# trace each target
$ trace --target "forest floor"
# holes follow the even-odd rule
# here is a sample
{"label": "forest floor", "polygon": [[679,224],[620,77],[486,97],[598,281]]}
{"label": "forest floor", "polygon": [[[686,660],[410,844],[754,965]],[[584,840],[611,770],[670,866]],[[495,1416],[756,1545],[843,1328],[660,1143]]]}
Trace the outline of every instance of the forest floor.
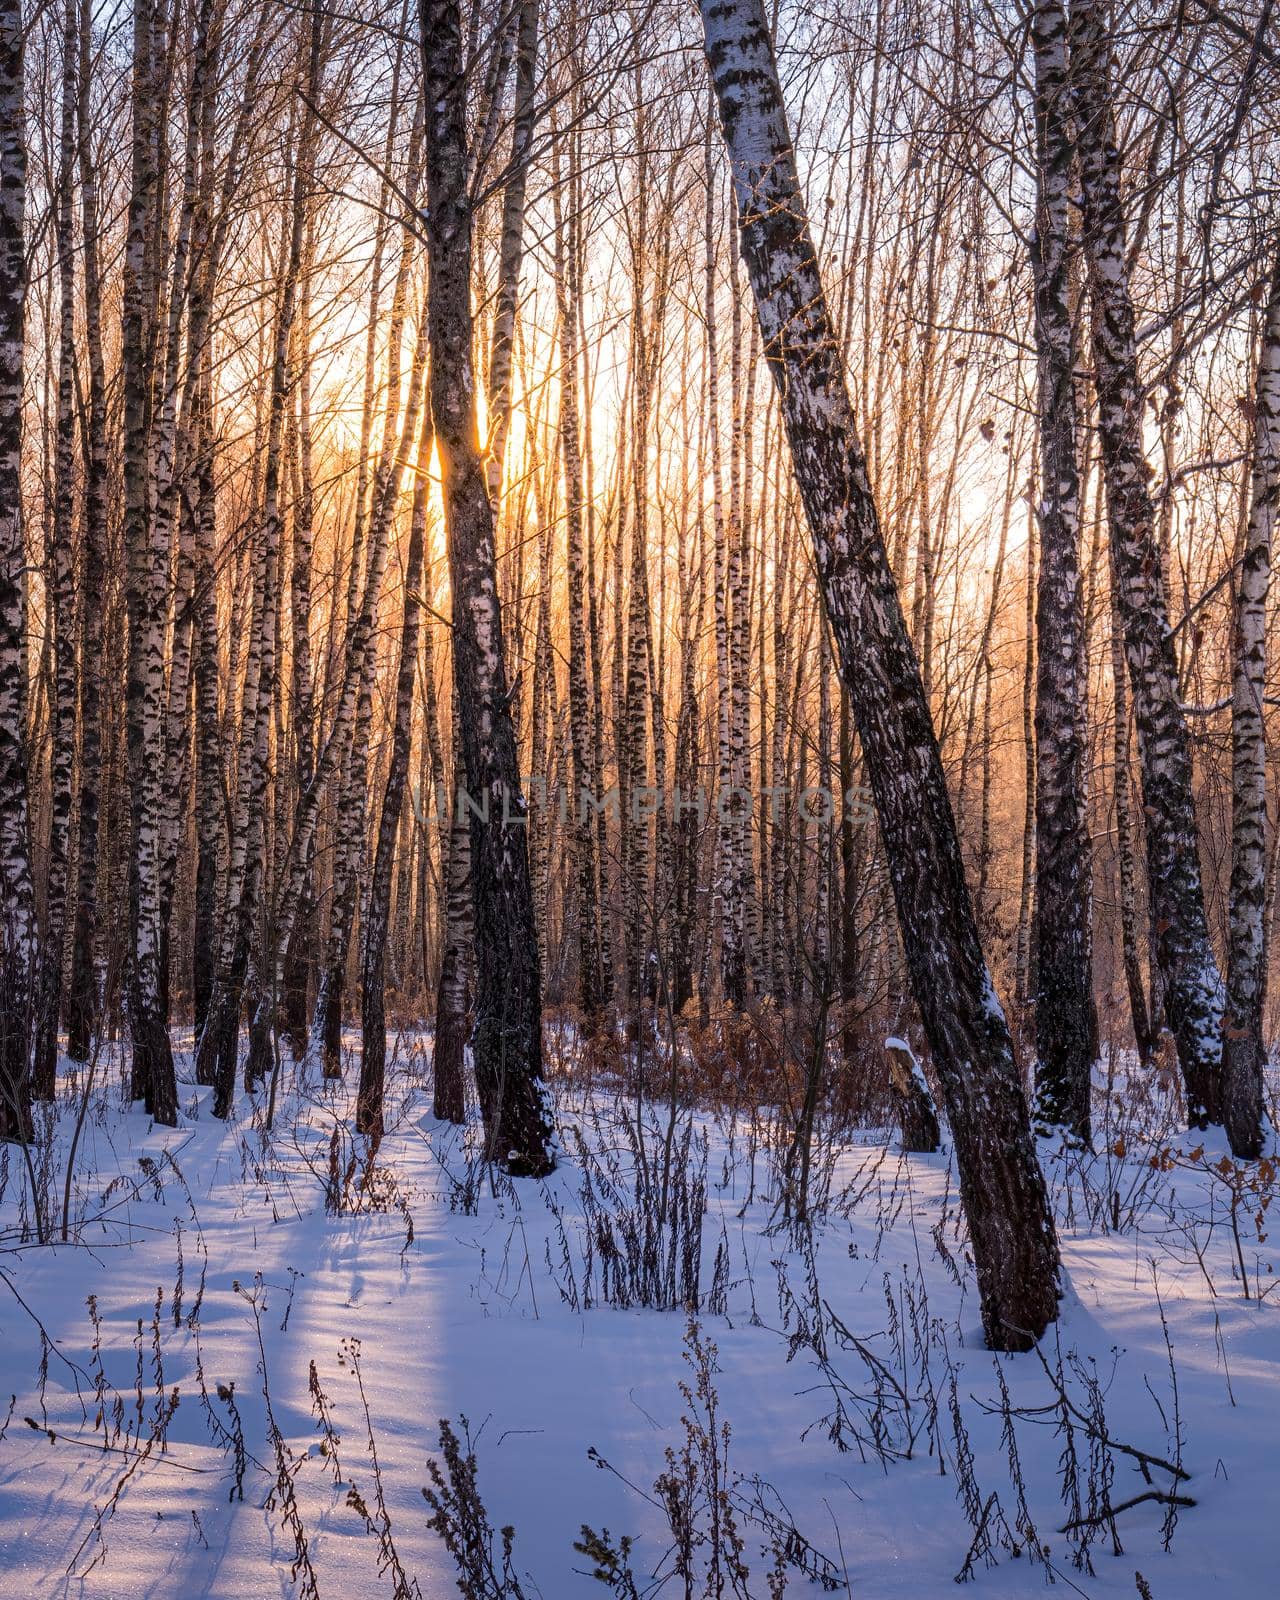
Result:
{"label": "forest floor", "polygon": [[[423,1497],[433,1457],[445,1483],[443,1522],[483,1570],[465,1471],[448,1472],[439,1420],[466,1418],[491,1528],[514,1528],[507,1588],[499,1532],[493,1533],[494,1581],[474,1570],[465,1593],[570,1599],[594,1594],[751,1595],[941,1596],[967,1571],[976,1595],[1182,1596],[1264,1594],[1280,1564],[1275,1441],[1280,1434],[1280,1307],[1271,1224],[1274,1164],[1236,1168],[1211,1138],[1179,1134],[1168,1100],[1115,1069],[1097,1093],[1097,1155],[1041,1149],[1059,1223],[1068,1289],[1060,1322],[1034,1354],[996,1357],[984,1349],[950,1154],[900,1157],[892,1135],[866,1130],[820,1140],[810,1181],[811,1223],[788,1221],[777,1204],[785,1139],[771,1115],[668,1109],[562,1069],[554,1083],[563,1159],[549,1182],[493,1183],[476,1158],[475,1137],[432,1120],[422,1037],[397,1038],[387,1132],[371,1164],[349,1136],[350,1090],[321,1085],[282,1093],[270,1134],[245,1100],[240,1122],[222,1125],[194,1084],[184,1037],[181,1127],[164,1131],[123,1099],[119,1060],[101,1061],[91,1091],[69,1066],[28,1170],[18,1149],[0,1152],[0,1424],[0,1596],[25,1597],[450,1596],[460,1575]],[[618,1562],[611,1591],[592,1577],[583,1526],[631,1537],[632,1590]],[[58,1236],[66,1203],[69,1243],[32,1240],[32,1176]],[[70,1181],[67,1155],[81,1104],[87,1107]]]}

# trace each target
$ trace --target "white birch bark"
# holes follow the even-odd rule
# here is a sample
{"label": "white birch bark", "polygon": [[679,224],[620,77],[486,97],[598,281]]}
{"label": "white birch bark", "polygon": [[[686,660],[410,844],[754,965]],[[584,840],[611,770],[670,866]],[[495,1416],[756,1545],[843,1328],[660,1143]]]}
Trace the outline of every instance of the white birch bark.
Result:
{"label": "white birch bark", "polygon": [[25,547],[21,500],[21,472],[25,306],[27,288],[25,223],[26,131],[23,97],[24,39],[21,0],[0,0],[0,887],[4,895],[0,917],[0,1138],[26,1138],[29,1129],[31,990],[35,926],[30,855],[25,737],[27,672]]}
{"label": "white birch bark", "polygon": [[1234,627],[1232,718],[1232,862],[1230,895],[1227,1003],[1223,1037],[1223,1121],[1235,1156],[1253,1159],[1263,1151],[1263,1010],[1266,994],[1266,753],[1264,703],[1267,656],[1266,622],[1272,546],[1280,503],[1280,255],[1271,274],[1254,389],[1253,424],[1254,435],[1250,508],[1237,588]]}
{"label": "white birch bark", "polygon": [[68,890],[77,700],[76,653],[76,589],[74,565],[75,465],[75,306],[74,197],[79,56],[78,0],[66,0],[63,11],[59,159],[54,227],[58,263],[59,321],[53,512],[47,579],[55,677],[51,713],[50,807],[48,835],[45,924],[41,946],[32,1083],[37,1098],[54,1098]]}
{"label": "white birch bark", "polygon": [[124,408],[124,538],[127,566],[128,643],[126,709],[131,825],[129,978],[128,997],[134,1091],[157,1121],[173,1125],[177,1118],[177,1091],[164,1005],[162,913],[162,847],[165,710],[165,619],[167,615],[169,548],[157,542],[157,520],[153,513],[153,366],[156,341],[156,263],[160,192],[157,143],[164,60],[158,47],[165,33],[162,0],[136,0],[133,27],[132,131],[131,187],[124,261],[122,348]]}
{"label": "white birch bark", "polygon": [[1037,1052],[1037,1117],[1042,1126],[1058,1128],[1087,1145],[1090,1138],[1090,1085],[1096,1046],[1091,953],[1090,848],[1086,807],[1087,742],[1085,724],[1087,684],[1080,560],[1080,483],[1075,374],[1076,346],[1070,274],[1070,194],[1074,175],[1066,14],[1059,0],[1038,0],[1032,19],[1037,189],[1035,224],[1030,247],[1037,347],[1040,496],[1037,510],[1040,552],[1036,617],[1036,910],[1034,1017]]}

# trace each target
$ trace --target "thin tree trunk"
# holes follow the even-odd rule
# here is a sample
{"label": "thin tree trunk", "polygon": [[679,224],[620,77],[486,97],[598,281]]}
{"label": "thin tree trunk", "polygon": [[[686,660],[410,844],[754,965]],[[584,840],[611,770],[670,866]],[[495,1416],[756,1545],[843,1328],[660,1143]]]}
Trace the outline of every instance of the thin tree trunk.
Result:
{"label": "thin tree trunk", "polygon": [[206,374],[200,383],[198,423],[193,447],[195,456],[195,656],[193,667],[195,682],[196,847],[197,851],[193,929],[193,1011],[196,1034],[203,1030],[216,980],[219,872],[224,840],[223,743],[219,711],[218,604],[217,598],[215,437],[211,382]]}
{"label": "thin tree trunk", "polygon": [[1037,562],[1036,518],[1029,518],[1027,544],[1025,610],[1026,638],[1021,699],[1022,749],[1024,792],[1019,883],[1019,905],[1015,950],[1015,1004],[1020,1026],[1024,1022],[1031,998],[1031,975],[1035,963],[1034,892],[1036,793],[1036,767],[1034,713],[1035,663],[1034,633],[1037,585],[1036,576]]}
{"label": "thin tree trunk", "polygon": [[437,988],[433,1057],[433,1112],[437,1118],[457,1124],[465,1122],[465,1048],[470,1025],[467,975],[472,906],[469,821],[460,799],[463,782],[462,751],[456,685],[453,693],[452,738],[454,783],[448,794],[449,820],[445,877],[443,950]]}
{"label": "thin tree trunk", "polygon": [[797,480],[811,527],[821,587],[854,708],[889,865],[916,1002],[943,1086],[974,1253],[986,1338],[997,1349],[1027,1349],[1057,1316],[1058,1258],[1054,1227],[1007,1025],[982,957],[936,737],[883,543],[845,383],[840,347],[825,301],[801,192],[762,0],[702,0],[706,45],[739,204],[742,246],[756,301],[764,349],[777,382]]}
{"label": "thin tree trunk", "polygon": [[588,588],[584,544],[584,486],[579,407],[578,360],[579,277],[578,234],[581,222],[571,202],[568,217],[563,217],[560,183],[556,181],[552,195],[555,222],[554,259],[560,358],[560,440],[564,481],[567,552],[568,671],[569,719],[572,762],[572,828],[576,875],[580,1002],[590,1027],[606,997],[600,938],[600,914],[595,831],[585,799],[597,800],[589,673],[586,609]]}
{"label": "thin tree trunk", "polygon": [[496,508],[501,495],[506,440],[512,412],[512,359],[524,244],[525,202],[529,161],[537,114],[535,94],[538,50],[539,0],[521,0],[517,27],[515,99],[512,116],[512,136],[503,194],[499,255],[499,269],[488,377],[488,399],[491,433],[486,465],[489,499]]}
{"label": "thin tree trunk", "polygon": [[1113,684],[1113,788],[1119,868],[1122,957],[1135,1042],[1141,1064],[1149,1060],[1154,1042],[1137,942],[1136,863],[1129,764],[1130,734],[1123,628],[1118,612],[1118,600],[1112,598],[1111,657]]}
{"label": "thin tree trunk", "polygon": [[[367,643],[354,734],[343,774],[334,859],[328,946],[318,988],[313,1029],[313,1047],[320,1047],[326,1078],[341,1074],[341,1030],[347,961],[359,896],[361,868],[367,845],[366,833],[369,735],[372,724],[377,661],[376,640],[371,633]],[[404,215],[401,249],[390,311],[387,350],[387,382],[382,451],[374,481],[370,537],[374,537],[373,522],[391,514],[395,498],[388,499],[388,486],[394,478],[397,492],[402,456],[400,441],[409,449],[417,433],[416,408],[400,420],[402,343],[416,238],[410,214]],[[411,204],[415,201],[421,174],[423,109],[420,90],[416,93],[403,193]]]}
{"label": "thin tree trunk", "polygon": [[391,759],[383,797],[364,934],[362,985],[362,1060],[356,1115],[358,1131],[377,1137],[382,1134],[386,1052],[385,995],[386,950],[395,846],[408,776],[412,731],[413,693],[417,657],[421,583],[425,544],[428,482],[427,465],[431,448],[430,425],[424,425],[418,452],[409,541],[404,572],[404,604],[394,710]]}
{"label": "thin tree trunk", "polygon": [[[294,832],[314,770],[316,756],[317,712],[310,637],[315,505],[312,422],[311,279],[315,263],[315,237],[312,199],[316,153],[314,141],[308,138],[300,154],[300,182],[308,211],[299,270],[299,298],[293,333],[296,348],[293,365],[298,396],[297,414],[289,419],[295,447],[291,455],[296,482],[293,507],[290,600],[292,644],[291,706],[296,790]],[[313,889],[309,872],[304,895],[285,960],[282,1001],[285,1029],[296,1060],[305,1053],[308,1034],[309,936],[314,930]],[[326,1],[316,6],[307,74],[307,96],[314,104],[320,95],[322,71],[332,37],[332,13]]]}
{"label": "thin tree trunk", "polygon": [[[218,971],[197,1051],[197,1078],[215,1083],[215,1115],[227,1117],[233,1107],[241,1004],[255,926],[264,892],[267,862],[266,814],[271,775],[271,720],[275,702],[282,509],[281,498],[286,407],[291,391],[290,358],[305,214],[306,150],[315,117],[309,106],[291,140],[289,206],[282,219],[280,258],[282,273],[274,328],[260,526],[256,531],[253,567],[253,625],[243,691],[234,817]],[[251,1041],[245,1074],[249,1088],[267,1068]],[[306,57],[311,70],[318,47],[318,25],[314,11],[309,16]],[[273,1002],[274,988],[264,984],[268,1006]]]}
{"label": "thin tree trunk", "polygon": [[[244,633],[236,613],[240,585],[234,583],[226,738],[219,714],[220,661],[218,648],[216,431],[214,414],[210,330],[214,290],[232,211],[231,202],[244,171],[250,120],[257,101],[266,44],[268,11],[263,8],[248,55],[243,92],[221,188],[221,208],[215,223],[211,215],[216,160],[215,131],[217,64],[220,47],[221,14],[214,20],[209,45],[210,92],[205,97],[200,181],[194,227],[196,259],[201,264],[193,289],[189,330],[195,534],[194,617],[196,873],[193,931],[193,999],[196,1036],[202,1036],[217,983],[219,952],[218,886],[225,854],[229,881],[238,844],[225,840],[228,808],[224,792],[224,759],[235,747],[233,729],[237,659]],[[213,1083],[214,1059],[207,1053],[197,1053],[197,1082]],[[234,793],[239,787],[233,768],[231,782]]]}
{"label": "thin tree trunk", "polygon": [[[709,107],[706,136],[705,167],[706,203],[704,225],[705,270],[706,378],[712,497],[713,589],[716,678],[716,745],[717,795],[712,907],[720,943],[719,977],[726,1002],[739,1009],[746,998],[745,962],[741,938],[742,920],[734,898],[737,886],[734,870],[735,818],[733,809],[741,798],[734,795],[733,724],[735,654],[731,649],[731,607],[736,594],[736,555],[724,503],[724,483],[719,414],[719,347],[716,310],[715,189],[712,147],[713,116]],[[738,314],[739,296],[734,292],[735,322]]]}
{"label": "thin tree trunk", "polygon": [[[311,243],[302,269],[298,317],[295,329],[298,400],[294,457],[297,479],[293,508],[290,601],[292,632],[292,677],[291,702],[297,806],[301,806],[314,770],[316,713],[310,636],[314,531],[314,490],[311,407],[310,280],[315,246]],[[313,892],[309,883],[286,960],[283,1005],[286,1032],[296,1059],[305,1053],[308,1029],[307,1002],[310,961],[307,947],[314,917]]]}

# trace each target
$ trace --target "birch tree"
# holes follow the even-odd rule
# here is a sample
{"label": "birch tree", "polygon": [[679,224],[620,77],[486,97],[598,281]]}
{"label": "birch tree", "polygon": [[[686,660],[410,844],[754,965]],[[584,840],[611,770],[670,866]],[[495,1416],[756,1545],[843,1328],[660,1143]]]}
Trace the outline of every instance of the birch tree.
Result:
{"label": "birch tree", "polygon": [[1280,255],[1271,272],[1253,396],[1253,461],[1249,514],[1236,591],[1232,694],[1232,841],[1227,993],[1222,1052],[1223,1119],[1233,1153],[1248,1160],[1261,1154],[1263,1143],[1263,1008],[1266,992],[1266,751],[1264,705],[1267,657],[1266,612],[1270,580],[1272,543],[1280,501]]}
{"label": "birch tree", "polygon": [[563,204],[558,160],[553,174],[554,264],[560,364],[560,433],[567,549],[568,685],[572,778],[572,814],[576,873],[579,976],[582,1009],[590,1022],[608,997],[607,973],[601,945],[603,922],[600,912],[597,840],[585,797],[597,798],[597,776],[589,681],[585,529],[586,509],[580,409],[578,328],[581,311],[580,216],[572,196],[567,215]]}
{"label": "birch tree", "polygon": [[1186,1087],[1188,1118],[1194,1127],[1218,1119],[1223,990],[1206,918],[1192,782],[1192,749],[1181,700],[1143,436],[1144,389],[1139,374],[1134,312],[1128,274],[1128,242],[1111,97],[1110,39],[1102,7],[1096,0],[1074,0],[1070,16],[1072,103],[1083,199],[1083,246],[1087,258],[1098,429],[1115,575],[1136,728],[1147,845],[1147,872],[1157,956],[1167,1010]]}
{"label": "birch tree", "polygon": [[108,479],[106,374],[103,341],[97,164],[93,157],[90,101],[92,58],[92,0],[81,0],[78,17],[77,160],[80,184],[84,341],[87,371],[87,393],[82,431],[84,490],[81,540],[80,597],[79,752],[75,913],[65,1015],[70,1059],[87,1061],[97,1016],[97,977],[95,966],[102,752],[102,679],[103,604],[106,575]]}
{"label": "birch tree", "polygon": [[496,584],[493,511],[485,482],[476,411],[473,320],[471,307],[472,223],[468,185],[466,80],[463,74],[460,17],[456,0],[421,0],[419,16],[426,104],[431,408],[442,474],[452,593],[453,651],[467,787],[477,807],[471,819],[471,859],[478,985],[472,1047],[489,1157],[516,1175],[542,1176],[555,1165],[542,1087],[540,975],[527,843]]}
{"label": "birch tree", "polygon": [[3,890],[3,911],[0,915],[0,1138],[26,1138],[29,1131],[29,1054],[33,944],[35,929],[30,853],[25,735],[27,671],[25,554],[21,484],[25,308],[27,288],[25,213],[27,156],[24,105],[24,36],[21,0],[0,0],[0,886]]}
{"label": "birch tree", "polygon": [[34,1094],[43,1099],[53,1099],[56,1084],[57,1038],[61,1002],[74,779],[75,731],[77,709],[74,544],[75,484],[75,304],[74,193],[77,149],[76,129],[79,61],[78,0],[68,0],[63,10],[60,121],[54,237],[58,261],[58,351],[53,516],[46,577],[54,661],[49,819],[45,901],[45,924],[41,947],[32,1079]]}
{"label": "birch tree", "polygon": [[362,1055],[357,1107],[357,1126],[362,1133],[381,1136],[385,1087],[386,1029],[384,995],[392,878],[396,844],[408,778],[411,748],[413,696],[417,662],[420,598],[426,538],[428,471],[431,443],[430,426],[424,426],[418,449],[409,538],[403,575],[403,607],[393,719],[391,756],[382,802],[369,892],[362,975]]}
{"label": "birch tree", "polygon": [[795,472],[812,535],[819,581],[854,710],[888,861],[912,986],[946,1099],[972,1241],[986,1338],[995,1349],[1026,1349],[1057,1316],[1058,1258],[1054,1229],[1008,1029],[985,965],[964,879],[960,848],[924,690],[887,558],[845,382],[839,343],[827,309],[788,130],[768,23],[761,0],[703,0],[704,37],[738,204],[742,249],[756,304],[764,351],[777,384]]}
{"label": "birch tree", "polygon": [[1091,974],[1090,846],[1086,814],[1086,674],[1080,562],[1080,492],[1075,367],[1075,315],[1071,301],[1070,198],[1074,169],[1068,97],[1067,19],[1059,0],[1038,0],[1030,22],[1034,70],[1037,201],[1031,248],[1038,369],[1039,457],[1039,560],[1036,614],[1036,713],[1035,893],[1037,918],[1035,1008],[1037,1118],[1088,1144],[1090,1136],[1090,1083],[1097,1042]]}
{"label": "birch tree", "polygon": [[128,997],[134,1092],[158,1123],[177,1124],[177,1088],[164,1003],[162,911],[162,787],[165,770],[165,629],[169,552],[167,541],[159,543],[152,505],[152,434],[157,301],[155,231],[159,224],[158,122],[163,68],[164,0],[136,0],[133,25],[131,183],[123,277],[124,535],[127,558],[128,641],[126,703],[131,821],[129,978]]}

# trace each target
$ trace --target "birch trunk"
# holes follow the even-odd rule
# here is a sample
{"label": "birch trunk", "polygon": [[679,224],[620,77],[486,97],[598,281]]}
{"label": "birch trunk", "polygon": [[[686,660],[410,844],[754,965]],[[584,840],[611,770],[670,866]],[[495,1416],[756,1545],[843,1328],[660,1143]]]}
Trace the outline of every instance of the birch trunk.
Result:
{"label": "birch trunk", "polygon": [[311,865],[321,802],[340,776],[357,729],[359,700],[363,691],[367,653],[372,647],[387,557],[389,527],[399,489],[400,473],[412,447],[411,423],[417,416],[425,359],[425,341],[420,339],[412,367],[405,430],[381,504],[371,522],[366,576],[350,634],[331,727],[319,753],[311,783],[301,799],[278,876],[277,893],[268,913],[273,937],[264,962],[263,981],[250,1032],[250,1059],[258,1075],[272,1063],[267,1123],[272,1121],[278,1082],[279,1056],[272,1041],[275,1005],[284,981],[285,963]]}
{"label": "birch trunk", "polygon": [[29,1052],[34,910],[30,856],[25,738],[27,661],[25,556],[21,496],[21,473],[25,306],[27,287],[25,226],[26,138],[23,94],[24,39],[21,0],[0,0],[0,887],[3,891],[3,910],[0,914],[0,1139],[29,1136]]}
{"label": "birch trunk", "polygon": [[1147,1064],[1155,1042],[1149,1014],[1137,939],[1136,881],[1137,877],[1130,771],[1130,728],[1123,635],[1117,601],[1112,606],[1111,655],[1113,683],[1113,788],[1119,869],[1122,958],[1134,1037],[1140,1063]]}
{"label": "birch trunk", "polygon": [[526,839],[527,812],[521,795],[496,585],[493,510],[486,491],[477,427],[470,283],[472,259],[471,214],[467,182],[466,104],[458,0],[420,0],[421,43],[425,84],[430,266],[428,303],[432,413],[441,464],[453,602],[453,650],[468,790],[489,816],[472,815],[471,837],[478,989],[473,1051],[489,1156],[515,1175],[543,1175],[554,1167],[550,1119],[542,1090],[540,978]]}
{"label": "birch trunk", "polygon": [[41,951],[32,1090],[39,1099],[54,1098],[68,890],[69,847],[74,787],[74,754],[77,705],[74,546],[75,469],[75,282],[73,226],[79,55],[78,0],[64,0],[59,165],[54,230],[58,262],[59,334],[52,538],[48,570],[54,665],[54,689],[51,710],[51,786],[46,889],[46,919]]}
{"label": "birch trunk", "polygon": [[1232,712],[1232,832],[1227,999],[1222,1058],[1223,1118],[1233,1154],[1246,1160],[1258,1157],[1263,1147],[1263,1067],[1265,1056],[1262,1028],[1267,976],[1264,919],[1266,895],[1266,753],[1264,710],[1266,663],[1266,614],[1273,537],[1280,500],[1280,261],[1278,257],[1271,278],[1255,381],[1253,466],[1249,516],[1236,596]]}
{"label": "birch trunk", "polygon": [[[295,755],[296,805],[301,806],[314,770],[316,721],[311,643],[312,571],[314,547],[314,485],[311,398],[311,305],[310,276],[314,261],[314,240],[310,242],[302,270],[298,319],[295,332],[298,403],[293,455],[296,482],[293,506],[290,605],[292,636],[291,720]],[[286,1030],[296,1060],[305,1053],[308,1033],[307,999],[314,915],[313,890],[309,882],[286,960],[283,1002]]]}
{"label": "birch trunk", "polygon": [[946,1099],[973,1248],[986,1338],[997,1349],[1026,1349],[1057,1316],[1058,1258],[1054,1229],[1007,1025],[987,972],[964,879],[961,852],[923,686],[883,543],[845,382],[840,349],[825,301],[801,192],[762,0],[702,0],[702,21],[739,207],[743,252],[755,297],[764,350],[778,387],[797,480],[813,536],[818,575],[855,715],[882,831],[914,993]]}
{"label": "birch trunk", "polygon": [[[191,694],[198,647],[199,594],[196,546],[199,540],[198,469],[193,452],[201,438],[202,397],[199,390],[206,365],[218,265],[212,258],[210,211],[218,107],[217,94],[222,18],[218,0],[200,0],[188,21],[192,62],[187,94],[182,203],[172,264],[160,412],[156,433],[156,544],[169,548],[178,525],[166,713],[166,760],[162,820],[162,966],[167,1004],[169,932],[191,773]],[[182,359],[184,311],[186,315],[185,364]]]}
{"label": "birch trunk", "polygon": [[568,670],[569,719],[572,766],[572,838],[575,858],[580,1000],[588,1025],[592,1025],[607,995],[600,939],[600,915],[595,832],[583,795],[597,799],[597,784],[587,652],[587,582],[584,541],[584,485],[578,375],[578,328],[580,289],[578,248],[580,220],[571,202],[567,218],[563,214],[558,168],[552,195],[554,213],[554,260],[560,359],[560,440],[564,485],[567,552]]}
{"label": "birch trunk", "polygon": [[[308,138],[300,154],[300,184],[307,210],[299,272],[299,298],[293,333],[295,348],[293,365],[298,398],[296,419],[291,414],[292,462],[296,479],[293,499],[290,598],[292,654],[291,708],[296,793],[293,823],[295,833],[314,771],[316,755],[316,705],[310,634],[311,626],[315,499],[313,460],[311,343],[312,275],[315,265],[315,222],[312,198],[316,157],[315,139]],[[285,959],[283,1003],[286,1031],[296,1060],[305,1053],[308,1034],[309,935],[313,932],[314,904],[309,872],[302,904]],[[332,39],[332,14],[325,0],[313,12],[306,94],[314,105],[320,95],[322,75]]]}
{"label": "birch trunk", "polygon": [[1084,210],[1084,241],[1092,306],[1092,335],[1099,432],[1116,581],[1137,732],[1147,844],[1148,874],[1157,958],[1167,1012],[1185,1082],[1189,1122],[1198,1128],[1218,1119],[1223,990],[1206,918],[1198,847],[1190,740],[1182,708],[1143,437],[1144,390],[1138,371],[1134,316],[1128,277],[1128,253],[1111,98],[1108,29],[1099,0],[1076,0],[1071,12],[1071,72]]}
{"label": "birch trunk", "polygon": [[1060,1129],[1087,1146],[1090,1140],[1090,1090],[1097,1035],[1091,976],[1090,845],[1086,809],[1087,747],[1085,721],[1087,687],[1080,559],[1081,502],[1075,393],[1075,341],[1070,264],[1070,200],[1074,153],[1070,121],[1066,15],[1059,0],[1039,0],[1033,16],[1037,200],[1031,252],[1038,365],[1040,488],[1038,519],[1040,552],[1036,620],[1036,920],[1035,1013],[1037,1117],[1042,1126]]}
{"label": "birch trunk", "polygon": [[217,515],[212,384],[205,376],[199,389],[199,417],[195,429],[195,599],[196,611],[193,672],[195,680],[196,845],[197,851],[193,929],[193,1004],[195,1029],[198,1034],[205,1024],[216,978],[219,870],[224,846],[223,743],[219,709],[218,606],[216,552]]}
{"label": "birch trunk", "polygon": [[499,272],[488,376],[488,399],[491,434],[487,459],[487,482],[490,501],[496,508],[501,495],[505,449],[512,409],[511,371],[524,242],[525,204],[529,159],[538,111],[535,98],[540,0],[521,0],[517,27],[515,95],[511,144],[503,195],[499,257]]}
{"label": "birch trunk", "polygon": [[[720,946],[719,978],[727,1004],[740,1009],[747,995],[740,918],[734,896],[736,877],[734,870],[735,817],[731,808],[739,798],[732,796],[734,777],[732,740],[733,718],[733,655],[730,648],[731,610],[734,588],[731,576],[734,540],[726,531],[723,470],[719,414],[719,346],[716,315],[715,190],[711,151],[712,117],[708,116],[706,140],[706,207],[704,223],[705,265],[706,378],[712,495],[713,587],[716,691],[717,811],[713,876],[713,913],[718,926]],[[739,301],[735,293],[735,315]]]}
{"label": "birch trunk", "polygon": [[[197,1051],[197,1080],[215,1083],[215,1114],[226,1118],[233,1106],[241,1004],[254,930],[264,889],[267,856],[266,815],[271,776],[271,723],[276,691],[278,618],[282,514],[281,499],[285,413],[291,390],[290,357],[305,213],[306,150],[314,115],[308,106],[289,147],[289,207],[282,220],[280,257],[282,272],[273,333],[270,392],[266,433],[261,518],[255,537],[253,572],[253,624],[244,682],[227,891],[217,973]],[[245,1071],[249,1088],[264,1068],[251,1045]],[[306,55],[310,63],[318,46],[315,12],[310,15]]]}
{"label": "birch trunk", "polygon": [[[216,987],[220,947],[218,909],[219,883],[225,856],[228,875],[237,846],[225,838],[228,806],[224,791],[224,762],[233,750],[235,663],[245,631],[234,614],[240,587],[233,582],[233,607],[226,738],[219,712],[220,665],[218,647],[216,434],[208,323],[235,194],[244,171],[250,121],[258,100],[270,13],[263,8],[249,51],[242,96],[222,182],[220,208],[216,221],[211,214],[215,167],[216,64],[220,46],[221,14],[215,18],[210,43],[210,90],[205,100],[199,196],[195,228],[197,259],[202,263],[194,283],[189,334],[192,399],[192,449],[195,507],[194,639],[196,808],[197,857],[193,935],[193,996],[196,1033],[202,1035]],[[197,1082],[213,1082],[213,1057],[197,1053]],[[238,787],[233,764],[230,782],[234,794]]]}
{"label": "birch trunk", "polygon": [[75,910],[71,964],[65,1010],[69,1057],[75,1061],[87,1061],[97,1016],[98,990],[95,962],[100,796],[102,761],[102,654],[107,525],[107,460],[106,381],[103,351],[97,177],[90,141],[90,100],[92,53],[92,0],[81,0],[78,23],[79,72],[78,76],[77,139],[83,243],[84,334],[88,379],[83,448],[85,485],[81,543],[80,618],[81,669],[79,691],[80,750]]}
{"label": "birch trunk", "polygon": [[365,927],[362,979],[362,1061],[356,1113],[357,1129],[376,1138],[382,1136],[385,1087],[386,1030],[384,996],[387,940],[395,846],[407,783],[411,748],[414,679],[417,659],[421,585],[425,546],[430,428],[424,426],[419,444],[409,540],[403,579],[404,600],[394,711],[391,758],[382,803]]}
{"label": "birch trunk", "polygon": [[[354,733],[343,775],[334,861],[328,948],[318,988],[312,1037],[323,1058],[325,1075],[332,1078],[341,1074],[341,1030],[347,961],[359,894],[360,871],[366,849],[368,754],[377,663],[375,638],[367,639]],[[381,457],[375,474],[369,536],[386,538],[404,457],[412,447],[417,431],[416,400],[412,401],[401,426],[401,350],[417,236],[406,213],[401,238],[401,249],[390,309],[387,354],[388,371]],[[415,202],[420,178],[423,114],[419,91],[410,138],[404,192],[410,203]],[[353,542],[358,546],[362,537],[357,529]],[[394,479],[395,488],[388,500],[388,487]],[[383,519],[375,535],[374,523]]]}
{"label": "birch trunk", "polygon": [[436,1000],[436,1015],[433,1048],[433,1112],[437,1118],[457,1124],[465,1123],[465,1047],[470,1024],[467,973],[472,911],[470,829],[466,813],[458,799],[463,780],[462,749],[456,685],[453,695],[453,750],[454,782],[449,794],[449,824],[445,878],[444,937]]}
{"label": "birch trunk", "polygon": [[124,412],[124,539],[127,563],[128,648],[126,682],[126,718],[131,825],[128,1007],[133,1055],[133,1091],[158,1123],[177,1124],[177,1089],[164,1005],[162,896],[163,775],[165,768],[165,627],[169,549],[157,542],[157,520],[153,514],[153,371],[156,340],[156,232],[159,225],[158,121],[162,79],[163,1],[137,0],[133,22],[132,167],[124,266],[122,347]]}

